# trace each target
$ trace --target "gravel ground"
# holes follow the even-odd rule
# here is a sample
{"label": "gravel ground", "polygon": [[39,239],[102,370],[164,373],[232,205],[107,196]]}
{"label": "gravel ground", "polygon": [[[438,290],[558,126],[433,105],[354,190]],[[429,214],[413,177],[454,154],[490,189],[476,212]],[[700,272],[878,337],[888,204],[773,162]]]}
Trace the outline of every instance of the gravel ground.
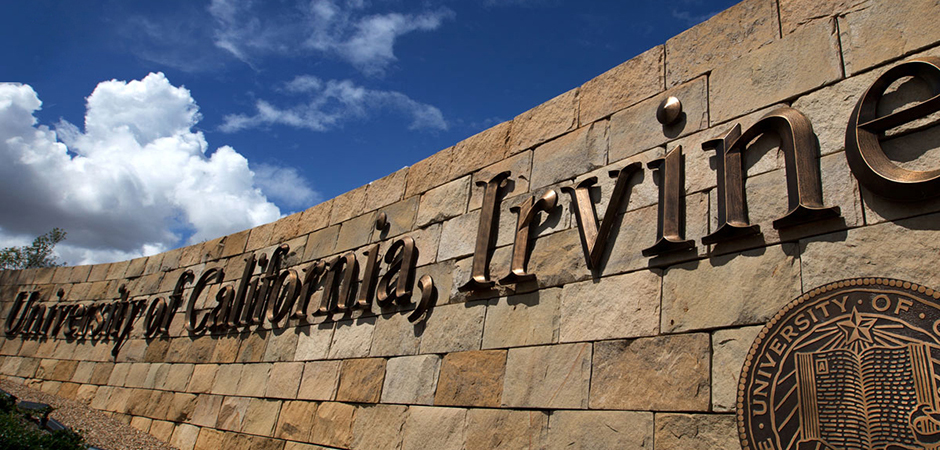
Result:
{"label": "gravel ground", "polygon": [[44,403],[52,406],[56,409],[49,416],[76,430],[82,430],[87,443],[105,450],[174,450],[174,448],[150,435],[128,425],[110,418],[103,413],[79,402],[48,394],[9,380],[0,380],[0,388],[22,400]]}

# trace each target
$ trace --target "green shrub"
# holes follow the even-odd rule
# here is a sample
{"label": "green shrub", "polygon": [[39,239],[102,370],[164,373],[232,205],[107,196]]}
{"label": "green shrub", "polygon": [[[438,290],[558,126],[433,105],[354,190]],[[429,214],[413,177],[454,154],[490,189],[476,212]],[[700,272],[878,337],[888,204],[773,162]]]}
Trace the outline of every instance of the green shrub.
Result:
{"label": "green shrub", "polygon": [[0,396],[3,400],[0,400],[0,448],[7,450],[85,450],[87,447],[82,436],[71,430],[63,430],[49,433],[42,430],[28,419],[28,415],[18,409],[15,405],[15,401],[7,396]]}

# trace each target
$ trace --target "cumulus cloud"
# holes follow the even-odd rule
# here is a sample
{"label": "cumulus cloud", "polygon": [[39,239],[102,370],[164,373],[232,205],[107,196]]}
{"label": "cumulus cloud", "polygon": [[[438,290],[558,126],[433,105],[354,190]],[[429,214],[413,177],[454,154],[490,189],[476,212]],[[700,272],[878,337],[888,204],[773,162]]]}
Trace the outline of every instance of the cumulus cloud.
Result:
{"label": "cumulus cloud", "polygon": [[333,80],[323,81],[313,76],[305,75],[294,78],[283,86],[286,91],[295,94],[302,94],[308,97],[306,102],[285,108],[278,107],[265,100],[258,100],[255,105],[255,113],[250,115],[244,114],[235,114],[226,116],[220,130],[227,132],[234,132],[246,129],[276,124],[308,129],[315,131],[325,131],[341,126],[343,122],[352,119],[364,119],[378,111],[385,111],[403,115],[410,119],[409,129],[447,130],[447,124],[441,111],[434,106],[418,102],[399,92],[366,89],[349,80]]}
{"label": "cumulus cloud", "polygon": [[[261,176],[256,176],[245,157],[226,145],[210,153],[204,134],[192,129],[200,119],[198,108],[188,89],[173,86],[162,73],[152,73],[143,79],[128,82],[113,80],[100,83],[88,98],[84,129],[62,121],[54,129],[38,124],[34,114],[42,105],[38,95],[28,84],[0,83],[0,190],[0,245],[11,245],[59,226],[68,231],[68,240],[61,247],[63,259],[73,264],[122,259],[164,251],[180,244],[203,241],[278,219],[281,210],[265,196],[265,185],[276,195],[298,202],[315,197],[306,182],[295,172],[261,166]],[[302,188],[296,193],[285,193],[277,184],[281,175]]]}
{"label": "cumulus cloud", "polygon": [[214,44],[247,64],[253,64],[254,60],[269,54],[291,55],[304,51],[314,51],[341,58],[369,75],[381,75],[396,58],[393,50],[395,42],[400,36],[417,31],[435,30],[454,15],[453,11],[443,8],[411,14],[392,12],[380,14],[367,14],[367,2],[354,0],[340,4],[333,0],[314,0],[304,3],[292,4],[286,9],[272,9],[271,4],[246,0],[212,0],[208,10],[214,20]]}

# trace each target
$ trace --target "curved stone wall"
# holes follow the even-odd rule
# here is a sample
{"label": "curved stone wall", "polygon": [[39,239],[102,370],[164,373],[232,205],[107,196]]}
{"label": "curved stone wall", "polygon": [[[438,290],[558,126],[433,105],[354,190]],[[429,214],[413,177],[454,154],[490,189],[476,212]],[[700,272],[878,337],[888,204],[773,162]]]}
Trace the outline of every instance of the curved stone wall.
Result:
{"label": "curved stone wall", "polygon": [[[917,57],[940,55],[939,7],[931,1],[746,0],[686,32],[533,109],[381,179],[273,223],[154,256],[110,264],[1,272],[0,299],[6,334],[0,338],[0,375],[89,404],[183,449],[248,448],[293,449],[741,448],[735,412],[739,373],[747,351],[765,323],[800,293],[848,277],[890,277],[940,288],[940,200],[897,201],[870,192],[846,161],[846,131],[856,104],[872,83],[889,69]],[[884,151],[907,170],[935,169],[940,147],[936,129],[899,127],[889,129]],[[916,80],[896,82],[878,105],[885,115],[930,97],[930,85]],[[832,215],[788,215],[795,201],[813,203],[813,194],[796,194],[787,181],[817,189]],[[655,119],[658,106],[672,95],[683,103],[678,121],[664,126]],[[742,205],[751,229],[727,231],[736,217]],[[735,200],[733,193],[736,167],[746,193]],[[734,125],[754,140],[735,143]],[[797,135],[794,145],[777,134]]]}

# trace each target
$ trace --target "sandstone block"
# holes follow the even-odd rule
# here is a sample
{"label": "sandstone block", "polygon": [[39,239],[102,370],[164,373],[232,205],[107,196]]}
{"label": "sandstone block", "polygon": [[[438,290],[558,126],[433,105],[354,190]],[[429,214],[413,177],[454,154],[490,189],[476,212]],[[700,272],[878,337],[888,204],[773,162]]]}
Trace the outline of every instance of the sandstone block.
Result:
{"label": "sandstone block", "polygon": [[319,359],[324,359],[328,357],[333,334],[333,323],[325,323],[327,324],[311,325],[298,327],[293,331],[297,333],[297,347],[295,352],[294,359],[298,361],[305,361]]}
{"label": "sandstone block", "polygon": [[186,424],[178,424],[175,429],[169,442],[172,446],[182,450],[191,450],[194,448],[200,429],[194,426]]}
{"label": "sandstone block", "polygon": [[664,46],[657,46],[623,63],[585,83],[580,90],[580,124],[588,124],[609,116],[614,113],[653,95],[663,90],[664,82]]}
{"label": "sandstone block", "polygon": [[297,397],[301,399],[318,400],[334,400],[338,384],[341,361],[316,361],[305,363],[303,375]]}
{"label": "sandstone block", "polygon": [[238,395],[256,397],[263,397],[270,375],[273,364],[267,363],[261,363],[259,364],[248,364],[244,365],[238,384],[236,391]]}
{"label": "sandstone block", "polygon": [[546,446],[546,450],[575,450],[627,448],[653,450],[653,414],[648,412],[608,411],[554,411],[550,417]]}
{"label": "sandstone block", "polygon": [[749,0],[737,4],[702,23],[666,41],[666,80],[668,86],[673,86],[719,67],[742,55],[775,41],[779,37],[776,2],[765,0]]}
{"label": "sandstone block", "polygon": [[354,359],[342,361],[339,384],[336,396],[336,400],[359,403],[377,403],[381,397],[387,361],[383,358],[367,358],[365,359]]}
{"label": "sandstone block", "polygon": [[715,69],[709,79],[710,118],[712,123],[718,123],[817,88],[842,78],[838,38],[831,23],[820,22],[806,26],[785,37]]}
{"label": "sandstone block", "polygon": [[509,133],[512,122],[508,121],[494,126],[460,142],[455,146],[453,164],[455,168],[455,175],[460,175],[472,172],[480,168],[502,160],[509,155]]}
{"label": "sandstone block", "polygon": [[274,437],[291,440],[306,441],[314,424],[312,419],[316,413],[317,403],[313,402],[297,401],[285,401],[282,406],[278,418]]}
{"label": "sandstone block", "polygon": [[186,393],[174,393],[166,416],[167,420],[175,422],[188,422],[194,412],[197,397],[195,395]]}
{"label": "sandstone block", "polygon": [[334,253],[334,250],[339,233],[340,225],[334,225],[330,227],[312,232],[308,237],[305,247],[304,260],[309,261],[325,257]]}
{"label": "sandstone block", "polygon": [[480,349],[485,311],[485,305],[479,302],[439,306],[435,307],[425,322],[425,330],[422,336],[420,353],[445,353]]}
{"label": "sandstone block", "polygon": [[333,199],[330,216],[330,225],[334,225],[345,221],[364,213],[364,209],[367,187],[367,186],[361,186],[338,196]]}
{"label": "sandstone block", "polygon": [[704,411],[708,409],[710,376],[709,364],[710,344],[708,334],[686,334],[629,340],[607,341],[595,343],[595,361],[591,381],[591,395],[590,408],[595,409],[616,409],[670,411]]}
{"label": "sandstone block", "polygon": [[198,364],[194,366],[193,374],[187,390],[190,392],[199,393],[206,393],[211,391],[217,374],[219,370],[219,365],[215,364]]}
{"label": "sandstone block", "polygon": [[512,407],[567,409],[587,408],[588,396],[591,373],[591,364],[592,346],[588,343],[510,349],[508,353],[501,406]]}
{"label": "sandstone block", "polygon": [[241,431],[245,433],[266,436],[273,435],[274,429],[281,406],[282,401],[277,401],[258,398],[251,398],[242,427]]}
{"label": "sandstone block", "polygon": [[579,94],[578,89],[574,89],[558,96],[538,106],[515,117],[512,121],[510,132],[510,150],[513,154],[547,141],[573,129],[578,126],[578,116]]}
{"label": "sandstone block", "polygon": [[504,198],[510,198],[528,192],[531,169],[532,151],[526,151],[517,154],[474,172],[472,178],[470,199],[468,206],[469,211],[480,208],[482,205],[486,183],[505,170],[510,172],[509,182],[505,188]]}
{"label": "sandstone block", "polygon": [[408,167],[397,171],[380,179],[370,183],[366,191],[366,197],[364,211],[368,212],[377,209],[390,205],[402,199],[405,190],[408,170]]}
{"label": "sandstone block", "polygon": [[744,360],[754,340],[763,326],[754,326],[736,329],[719,330],[712,333],[712,383],[711,387],[712,397],[712,410],[717,411],[733,412],[735,410],[739,378]]}
{"label": "sandstone block", "polygon": [[254,332],[247,332],[240,335],[241,341],[236,359],[237,362],[257,362],[262,360],[267,342],[266,340],[270,332],[268,331],[255,330]]}
{"label": "sandstone block", "polygon": [[608,121],[603,121],[587,125],[536,148],[533,155],[533,168],[530,189],[534,189],[549,185],[576,176],[605,165],[607,161],[608,143]]}
{"label": "sandstone block", "polygon": [[200,395],[196,400],[190,421],[194,424],[204,427],[215,427],[220,413],[223,400],[223,396],[213,395]]}
{"label": "sandstone block", "polygon": [[436,260],[443,261],[469,255],[473,253],[475,244],[477,231],[479,224],[480,211],[476,210],[451,219],[443,223],[438,251]]}
{"label": "sandstone block", "polygon": [[369,241],[373,233],[375,221],[375,214],[367,213],[344,222],[341,224],[334,251],[341,252],[366,245]]}
{"label": "sandstone block", "polygon": [[409,409],[409,414],[404,426],[402,450],[421,450],[425,449],[454,450],[464,450],[466,427],[465,423],[467,410],[459,408],[442,408],[436,407],[414,406]]}
{"label": "sandstone block", "polygon": [[940,276],[934,268],[940,263],[940,243],[930,236],[936,231],[940,213],[923,216],[854,229],[801,240],[802,290],[807,291],[817,286],[847,278],[864,277],[884,277],[906,280],[934,288],[940,287]]}
{"label": "sandstone block", "polygon": [[288,363],[275,363],[272,368],[270,374],[270,378],[267,385],[265,396],[269,398],[277,398],[292,399],[296,397],[304,368],[304,363],[299,362],[293,363]]}
{"label": "sandstone block", "polygon": [[334,359],[357,358],[368,357],[376,321],[376,317],[371,317],[352,320],[336,321],[335,329],[329,351],[329,358]]}
{"label": "sandstone block", "polygon": [[302,220],[303,212],[298,212],[282,218],[275,222],[275,226],[270,237],[270,242],[275,245],[282,243],[302,235],[305,227]]}
{"label": "sandstone block", "polygon": [[940,32],[932,21],[937,12],[936,2],[929,0],[914,0],[901,3],[896,5],[882,2],[868,2],[863,6],[856,7],[838,18],[846,72],[853,75],[882,62],[902,56],[940,41]]}
{"label": "sandstone block", "polygon": [[429,405],[434,403],[434,397],[438,382],[438,377],[441,365],[441,357],[437,355],[417,355],[388,359],[381,401],[387,403],[421,404]]}
{"label": "sandstone block", "polygon": [[356,420],[353,430],[352,448],[361,449],[386,450],[400,450],[402,443],[402,430],[408,415],[408,407],[400,405],[364,405],[356,410]]}
{"label": "sandstone block", "polygon": [[452,164],[454,156],[453,154],[455,147],[448,147],[410,166],[407,174],[405,198],[418,194],[423,193],[430,189],[443,184],[455,178],[453,175],[455,169]]}
{"label": "sandstone block", "polygon": [[439,222],[463,214],[466,210],[469,193],[471,176],[466,176],[429,190],[421,195],[419,207],[417,212],[416,227],[423,227],[429,224]]}
{"label": "sandstone block", "polygon": [[268,334],[263,361],[290,361],[294,359],[298,340],[298,335],[293,328],[285,328],[287,327],[273,330]]}
{"label": "sandstone block", "polygon": [[237,391],[238,382],[242,376],[243,364],[224,364],[219,367],[218,372],[212,386],[211,392],[214,394],[229,395],[234,395]]}
{"label": "sandstone block", "polygon": [[175,427],[175,423],[171,422],[159,420],[154,420],[151,425],[150,434],[159,439],[165,442],[169,442]]}
{"label": "sandstone block", "polygon": [[530,449],[542,449],[548,429],[548,413],[540,411],[522,411],[487,409],[470,409],[467,415],[467,450]]}
{"label": "sandstone block", "polygon": [[325,402],[318,406],[311,434],[310,441],[319,444],[336,447],[349,448],[352,438],[352,432],[354,424],[356,407],[345,403]]}
{"label": "sandstone block", "polygon": [[[708,98],[706,77],[699,77],[628,108],[613,115],[610,120],[610,134],[609,161],[619,161],[670,141],[708,127]],[[677,123],[662,126],[655,118],[657,109],[663,100],[673,95],[681,101],[683,113]]]}
{"label": "sandstone block", "polygon": [[223,448],[224,432],[210,428],[202,428],[200,431],[194,446],[194,450],[211,450]]}
{"label": "sandstone block", "polygon": [[582,244],[578,229],[574,228],[567,230],[539,237],[532,246],[528,269],[529,273],[536,274],[539,287],[547,287],[558,286],[575,281],[585,280],[591,278],[591,273],[587,268]]}
{"label": "sandstone block", "polygon": [[387,238],[398,236],[411,230],[414,226],[420,196],[414,196],[382,208],[378,212],[385,212],[387,217],[388,225],[387,230],[373,230],[373,242],[381,241]]}
{"label": "sandstone block", "polygon": [[435,405],[464,406],[474,406],[495,407],[500,405],[500,399],[503,388],[503,380],[506,364],[506,351],[491,350],[450,353],[445,355],[441,368],[441,372],[434,401]]}
{"label": "sandstone block", "polygon": [[150,427],[152,422],[152,419],[141,417],[132,417],[130,425],[133,427],[145,433],[149,432]]}
{"label": "sandstone block", "polygon": [[224,397],[219,413],[216,428],[231,431],[241,431],[249,405],[252,399],[244,397]]}
{"label": "sandstone block", "polygon": [[416,354],[419,348],[420,340],[419,327],[407,320],[408,313],[397,313],[383,314],[376,323],[373,335],[373,340],[370,352],[371,356],[399,356]]}
{"label": "sandstone block", "polygon": [[[220,257],[226,258],[238,255],[244,253],[249,238],[250,230],[245,230],[243,231],[226,236],[222,242],[223,246],[223,249]],[[148,267],[150,262],[148,260]]]}
{"label": "sandstone block", "polygon": [[[441,224],[435,224],[416,230],[406,235],[415,240],[415,247],[418,251],[417,266],[421,266],[433,263],[437,261],[438,250],[441,239],[442,228]],[[387,243],[382,246],[384,252],[391,243]]]}
{"label": "sandstone block", "polygon": [[558,341],[561,289],[546,289],[540,291],[496,299],[488,301],[482,344],[483,349],[550,344]]}
{"label": "sandstone block", "polygon": [[617,338],[647,336],[657,334],[659,330],[660,302],[660,276],[647,270],[624,275],[601,278],[600,282],[588,281],[566,285],[562,292],[559,342],[590,341]]}
{"label": "sandstone block", "polygon": [[333,200],[328,200],[319,204],[307,209],[303,212],[301,220],[303,228],[300,234],[304,234],[324,228],[328,226],[331,212],[333,204]]}
{"label": "sandstone block", "polygon": [[[262,225],[251,229],[245,250],[247,252],[254,251],[268,246],[272,244],[271,239],[271,234],[273,233],[276,222]],[[166,255],[164,258],[164,267],[168,266]]]}
{"label": "sandstone block", "polygon": [[655,422],[656,426],[655,442],[658,448],[679,448],[693,450],[740,449],[740,441],[736,433],[737,427],[734,415],[677,414],[657,414]]}
{"label": "sandstone block", "polygon": [[[746,251],[741,253],[673,266],[666,271],[663,282],[663,306],[661,327],[664,332],[683,331],[759,323],[768,319],[791,300],[800,294],[800,262],[796,255],[797,250],[792,243]],[[758,284],[752,280],[762,280]]]}

